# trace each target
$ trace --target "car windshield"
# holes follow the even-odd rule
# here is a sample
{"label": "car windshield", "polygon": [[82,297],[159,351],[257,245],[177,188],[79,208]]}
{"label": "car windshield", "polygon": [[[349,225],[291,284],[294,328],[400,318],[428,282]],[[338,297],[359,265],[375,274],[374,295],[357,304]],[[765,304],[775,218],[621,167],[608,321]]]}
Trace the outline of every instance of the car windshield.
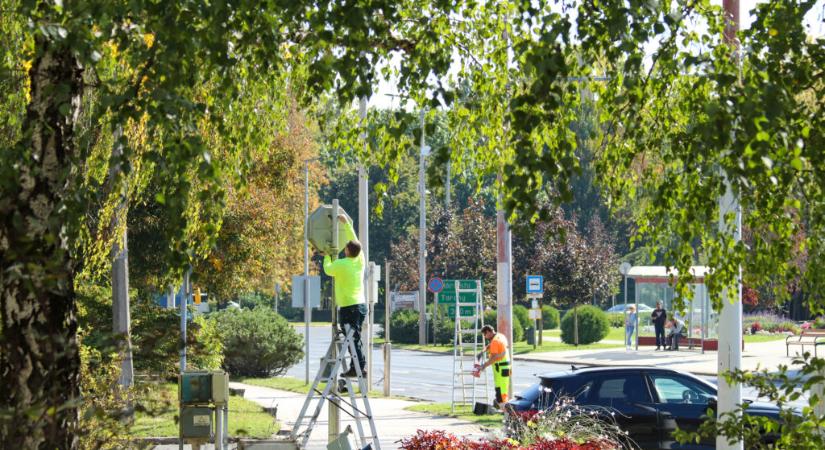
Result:
{"label": "car windshield", "polygon": [[666,375],[652,374],[651,378],[660,403],[677,404],[694,404],[707,405],[710,398],[713,398],[716,394],[711,388],[697,381],[692,380],[688,377],[677,375]]}

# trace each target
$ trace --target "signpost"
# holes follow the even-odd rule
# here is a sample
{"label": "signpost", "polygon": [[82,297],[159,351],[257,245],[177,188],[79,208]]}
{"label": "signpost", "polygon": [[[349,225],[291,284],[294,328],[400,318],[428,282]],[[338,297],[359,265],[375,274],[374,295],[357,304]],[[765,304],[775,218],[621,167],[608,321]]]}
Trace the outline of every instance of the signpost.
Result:
{"label": "signpost", "polygon": [[535,350],[538,340],[538,345],[542,345],[543,341],[543,325],[541,311],[540,300],[543,295],[543,276],[539,275],[527,275],[526,280],[526,288],[527,298],[531,300],[531,308],[529,311],[529,318],[535,321],[533,330],[534,334],[538,329],[538,339],[533,338],[533,345]]}

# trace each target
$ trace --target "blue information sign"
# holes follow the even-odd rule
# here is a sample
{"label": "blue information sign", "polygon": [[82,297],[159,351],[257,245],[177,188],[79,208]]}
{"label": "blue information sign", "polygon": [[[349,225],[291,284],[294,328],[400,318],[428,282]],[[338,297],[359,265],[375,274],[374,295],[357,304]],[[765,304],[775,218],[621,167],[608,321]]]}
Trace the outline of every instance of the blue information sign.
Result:
{"label": "blue information sign", "polygon": [[539,275],[527,275],[526,282],[526,292],[529,294],[543,294],[543,276]]}

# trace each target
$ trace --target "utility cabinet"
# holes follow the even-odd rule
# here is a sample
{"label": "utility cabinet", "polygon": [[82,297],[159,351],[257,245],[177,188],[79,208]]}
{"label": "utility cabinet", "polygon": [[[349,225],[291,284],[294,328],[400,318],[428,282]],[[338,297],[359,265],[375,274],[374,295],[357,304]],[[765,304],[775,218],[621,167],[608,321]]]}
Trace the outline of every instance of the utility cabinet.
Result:
{"label": "utility cabinet", "polygon": [[185,442],[196,445],[214,441],[216,450],[226,449],[227,439],[228,404],[229,399],[228,380],[228,373],[221,371],[185,371],[179,375],[179,400],[180,416],[179,433],[181,448]]}

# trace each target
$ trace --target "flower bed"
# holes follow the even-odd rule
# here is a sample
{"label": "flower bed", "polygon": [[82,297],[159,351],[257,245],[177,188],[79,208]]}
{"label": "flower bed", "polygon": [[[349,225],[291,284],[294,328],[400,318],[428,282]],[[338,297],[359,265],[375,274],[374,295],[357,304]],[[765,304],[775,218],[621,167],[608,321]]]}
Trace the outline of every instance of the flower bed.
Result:
{"label": "flower bed", "polygon": [[771,334],[799,334],[800,328],[797,324],[785,317],[774,314],[763,313],[761,314],[748,314],[743,317],[743,334],[758,334],[762,335]]}
{"label": "flower bed", "polygon": [[636,448],[625,432],[619,429],[611,412],[603,409],[582,408],[574,404],[568,399],[562,398],[555,402],[550,409],[542,411],[508,412],[503,436],[496,436],[478,441],[458,437],[440,430],[430,431],[418,430],[416,435],[402,440],[400,448],[407,450],[490,450],[498,449],[515,450],[616,450],[627,447]]}
{"label": "flower bed", "polygon": [[521,445],[518,441],[508,438],[501,438],[489,440],[473,441],[466,438],[460,438],[440,430],[430,431],[418,430],[417,434],[400,442],[400,448],[406,450],[496,450],[500,449],[509,450],[610,450],[619,449],[616,444],[608,441],[600,442],[590,442],[578,443],[566,438],[541,438],[527,445]]}

